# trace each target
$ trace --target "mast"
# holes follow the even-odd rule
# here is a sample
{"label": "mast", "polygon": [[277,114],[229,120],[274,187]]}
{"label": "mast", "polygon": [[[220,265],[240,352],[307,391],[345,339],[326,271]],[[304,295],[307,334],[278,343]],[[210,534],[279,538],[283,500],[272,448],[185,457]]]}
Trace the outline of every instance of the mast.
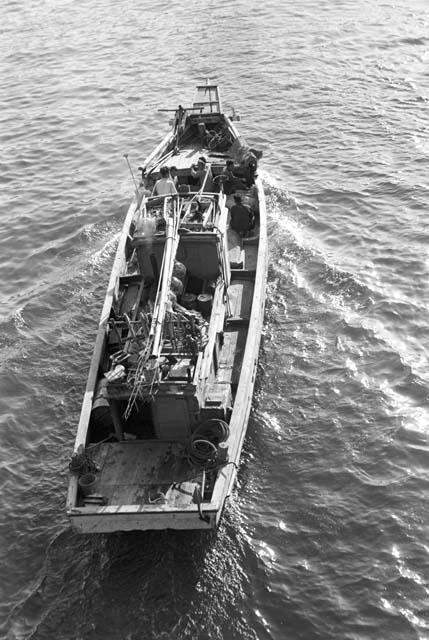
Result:
{"label": "mast", "polygon": [[180,216],[178,202],[175,198],[173,200],[172,215],[167,215],[167,197],[164,203],[164,212],[167,216],[166,237],[162,270],[160,276],[160,285],[158,289],[157,298],[155,303],[152,326],[150,335],[153,334],[152,357],[159,357],[162,346],[162,335],[174,265],[180,236],[178,232],[180,221]]}

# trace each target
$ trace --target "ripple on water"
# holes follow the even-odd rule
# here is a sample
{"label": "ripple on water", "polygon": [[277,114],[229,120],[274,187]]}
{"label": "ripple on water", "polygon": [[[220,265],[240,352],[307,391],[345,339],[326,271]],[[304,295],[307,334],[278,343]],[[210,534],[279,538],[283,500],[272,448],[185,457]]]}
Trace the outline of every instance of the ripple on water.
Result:
{"label": "ripple on water", "polygon": [[[292,8],[280,2],[214,4],[208,12],[186,12],[178,2],[164,2],[152,11],[132,3],[66,2],[3,3],[1,132],[0,323],[0,408],[2,432],[1,563],[2,584],[1,631],[13,638],[206,638],[258,640],[272,638],[357,638],[402,640],[427,636],[427,518],[421,505],[426,496],[428,307],[426,90],[427,6],[421,1],[388,7],[366,2],[308,4]],[[223,97],[241,113],[240,131],[265,154],[261,173],[266,189],[269,220],[270,258],[267,309],[255,397],[236,490],[217,534],[169,532],[80,537],[69,530],[63,514],[66,473],[97,323],[117,237],[133,185],[122,156],[127,151],[134,171],[167,128],[165,115],[156,111],[192,99],[192,87],[206,75],[221,84]]]}

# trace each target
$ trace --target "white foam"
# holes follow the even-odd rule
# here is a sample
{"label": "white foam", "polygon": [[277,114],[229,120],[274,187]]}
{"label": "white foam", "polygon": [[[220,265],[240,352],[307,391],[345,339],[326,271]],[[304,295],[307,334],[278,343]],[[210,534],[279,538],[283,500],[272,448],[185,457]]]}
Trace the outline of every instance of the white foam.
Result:
{"label": "white foam", "polygon": [[120,236],[120,232],[118,232],[108,239],[100,249],[94,253],[92,253],[89,259],[89,264],[93,267],[99,267],[106,259],[106,258],[110,257],[116,248]]}

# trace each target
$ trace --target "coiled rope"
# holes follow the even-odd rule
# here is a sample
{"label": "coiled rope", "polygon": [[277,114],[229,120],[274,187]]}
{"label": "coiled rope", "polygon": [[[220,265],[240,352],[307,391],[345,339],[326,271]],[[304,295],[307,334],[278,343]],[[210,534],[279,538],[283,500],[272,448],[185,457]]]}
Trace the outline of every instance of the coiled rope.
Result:
{"label": "coiled rope", "polygon": [[191,437],[188,447],[188,458],[190,463],[194,466],[208,468],[216,464],[216,460],[218,452],[218,447],[220,443],[228,439],[230,433],[228,424],[222,420],[213,418],[199,425],[195,430]]}
{"label": "coiled rope", "polygon": [[82,475],[90,473],[94,473],[97,471],[97,467],[95,463],[87,453],[82,445],[77,449],[79,450],[72,455],[69,465],[70,472]]}

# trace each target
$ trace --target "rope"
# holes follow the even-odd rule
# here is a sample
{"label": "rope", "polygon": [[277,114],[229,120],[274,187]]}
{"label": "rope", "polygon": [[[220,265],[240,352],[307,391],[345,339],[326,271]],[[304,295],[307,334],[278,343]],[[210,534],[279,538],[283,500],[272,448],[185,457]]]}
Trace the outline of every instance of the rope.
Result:
{"label": "rope", "polygon": [[215,461],[217,453],[217,448],[215,444],[204,438],[193,438],[190,443],[189,448],[189,457],[193,464],[197,466],[205,466],[210,463]]}
{"label": "rope", "polygon": [[80,475],[84,475],[90,473],[97,473],[97,467],[93,460],[89,456],[83,448],[72,455],[69,465],[70,472]]}
{"label": "rope", "polygon": [[216,418],[212,418],[199,425],[195,430],[192,437],[201,437],[205,438],[217,446],[219,443],[228,439],[230,433],[228,424],[224,421]]}
{"label": "rope", "polygon": [[219,443],[228,439],[229,435],[229,427],[227,423],[222,420],[213,418],[203,423],[197,427],[191,437],[188,447],[188,459],[191,464],[198,467],[209,468],[216,464]]}

